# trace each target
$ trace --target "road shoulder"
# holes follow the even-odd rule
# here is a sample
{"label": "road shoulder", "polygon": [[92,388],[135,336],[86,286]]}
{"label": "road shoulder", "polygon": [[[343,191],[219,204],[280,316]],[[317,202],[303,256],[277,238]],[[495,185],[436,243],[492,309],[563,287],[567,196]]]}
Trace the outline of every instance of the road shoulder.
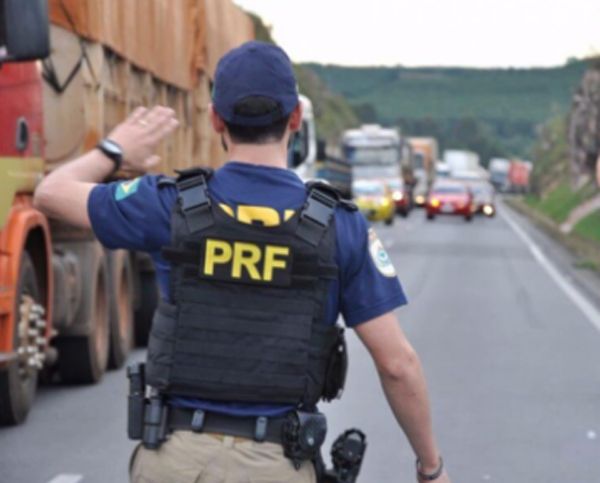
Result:
{"label": "road shoulder", "polygon": [[600,275],[593,269],[580,267],[582,257],[575,253],[573,249],[550,235],[546,227],[542,228],[540,223],[528,216],[522,211],[517,211],[513,204],[503,202],[502,207],[507,213],[532,240],[565,278],[579,290],[596,308],[600,313]]}

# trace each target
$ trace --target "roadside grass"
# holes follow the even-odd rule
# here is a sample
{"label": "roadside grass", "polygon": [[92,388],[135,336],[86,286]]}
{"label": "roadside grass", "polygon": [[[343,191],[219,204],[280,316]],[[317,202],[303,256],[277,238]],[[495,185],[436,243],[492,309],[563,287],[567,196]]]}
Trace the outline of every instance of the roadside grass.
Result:
{"label": "roadside grass", "polygon": [[597,210],[581,220],[575,226],[573,230],[576,234],[588,240],[598,243],[600,243],[600,210]]}
{"label": "roadside grass", "polygon": [[[577,191],[573,191],[567,182],[563,182],[541,199],[533,195],[529,195],[525,197],[525,201],[530,207],[543,213],[557,223],[561,223],[565,221],[572,210],[596,194],[598,189],[591,183],[585,185]],[[596,239],[600,242],[600,237]]]}

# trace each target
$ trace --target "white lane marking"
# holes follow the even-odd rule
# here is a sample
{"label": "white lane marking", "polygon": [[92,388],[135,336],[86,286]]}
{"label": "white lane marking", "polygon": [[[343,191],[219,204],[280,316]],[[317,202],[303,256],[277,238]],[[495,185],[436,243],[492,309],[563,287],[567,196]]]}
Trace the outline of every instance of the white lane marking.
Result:
{"label": "white lane marking", "polygon": [[83,480],[83,476],[82,475],[72,474],[59,474],[47,483],[78,483],[82,481]]}
{"label": "white lane marking", "polygon": [[541,250],[524,230],[504,210],[499,211],[503,218],[527,246],[534,257],[556,283],[585,316],[592,325],[600,332],[600,314],[594,305],[586,298],[570,283],[568,278],[561,274],[553,264],[548,259]]}

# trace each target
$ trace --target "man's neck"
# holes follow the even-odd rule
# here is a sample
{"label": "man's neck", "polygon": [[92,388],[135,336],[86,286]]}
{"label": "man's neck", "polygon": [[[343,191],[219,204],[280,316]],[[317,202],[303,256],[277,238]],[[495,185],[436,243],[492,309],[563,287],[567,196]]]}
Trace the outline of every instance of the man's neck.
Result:
{"label": "man's neck", "polygon": [[228,156],[229,160],[256,165],[280,168],[287,168],[287,150],[284,143],[275,143],[271,144],[258,145],[240,144],[230,145]]}

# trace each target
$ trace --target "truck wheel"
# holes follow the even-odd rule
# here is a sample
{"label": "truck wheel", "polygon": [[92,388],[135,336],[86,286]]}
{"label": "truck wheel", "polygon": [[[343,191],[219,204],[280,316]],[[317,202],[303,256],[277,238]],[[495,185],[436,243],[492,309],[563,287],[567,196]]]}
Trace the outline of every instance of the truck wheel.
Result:
{"label": "truck wheel", "polygon": [[89,252],[83,272],[89,275],[82,278],[82,298],[77,314],[77,318],[86,329],[87,335],[59,337],[55,342],[59,352],[58,367],[63,383],[94,383],[100,380],[107,367],[109,353],[110,325],[108,291],[108,274],[103,251],[99,245]]}
{"label": "truck wheel", "polygon": [[385,220],[385,225],[387,226],[391,226],[393,224],[395,216],[396,215],[392,214],[393,215]]}
{"label": "truck wheel", "polygon": [[139,281],[139,303],[138,308],[135,312],[135,337],[136,345],[143,347],[147,345],[155,309],[158,303],[158,290],[155,273],[154,271],[138,271]]}
{"label": "truck wheel", "polygon": [[435,215],[430,213],[427,213],[426,218],[431,221],[435,219]]}
{"label": "truck wheel", "polygon": [[471,222],[473,217],[472,215],[465,215],[465,221],[467,222]]}
{"label": "truck wheel", "polygon": [[12,425],[21,423],[25,420],[33,402],[37,386],[38,372],[41,366],[36,361],[34,357],[42,352],[33,353],[29,352],[29,347],[36,347],[38,351],[43,351],[45,344],[38,344],[38,337],[43,337],[44,329],[42,322],[43,309],[39,302],[39,288],[33,264],[28,253],[24,252],[21,259],[19,278],[17,288],[15,312],[14,343],[13,349],[17,354],[17,359],[9,363],[8,367],[0,373],[0,425]]}
{"label": "truck wheel", "polygon": [[119,368],[123,366],[132,347],[134,326],[133,313],[133,278],[132,266],[128,251],[119,250],[110,253],[109,257],[110,275],[109,285],[110,303],[110,343],[109,368]]}

